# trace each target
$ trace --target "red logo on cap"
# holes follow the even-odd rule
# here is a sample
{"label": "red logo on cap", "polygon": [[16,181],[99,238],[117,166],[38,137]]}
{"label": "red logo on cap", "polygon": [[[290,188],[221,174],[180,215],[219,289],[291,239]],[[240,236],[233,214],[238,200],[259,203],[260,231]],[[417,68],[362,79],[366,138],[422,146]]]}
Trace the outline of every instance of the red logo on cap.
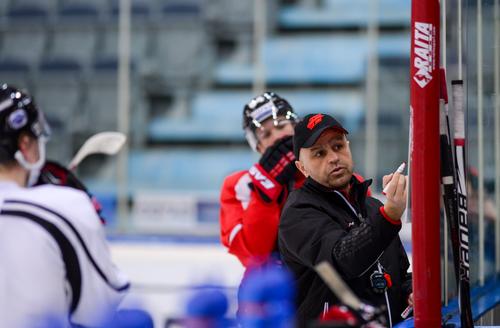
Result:
{"label": "red logo on cap", "polygon": [[322,121],[322,117],[325,115],[319,114],[316,115],[310,118],[308,123],[307,127],[311,130],[320,122]]}

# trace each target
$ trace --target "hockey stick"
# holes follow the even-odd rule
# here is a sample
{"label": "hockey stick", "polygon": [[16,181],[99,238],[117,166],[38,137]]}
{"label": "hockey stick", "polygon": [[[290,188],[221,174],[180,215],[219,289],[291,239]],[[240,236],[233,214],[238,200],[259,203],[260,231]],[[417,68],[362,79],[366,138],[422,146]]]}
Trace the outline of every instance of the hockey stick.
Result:
{"label": "hockey stick", "polygon": [[455,165],[452,150],[453,145],[451,141],[448,111],[448,95],[447,91],[445,70],[441,66],[440,71],[440,143],[441,177],[442,191],[445,213],[450,229],[456,281],[459,282],[459,264],[460,260],[458,232],[458,224],[456,220],[457,210],[457,194],[455,174]]}
{"label": "hockey stick", "polygon": [[470,299],[470,282],[469,259],[468,217],[467,206],[466,175],[465,174],[466,165],[465,142],[465,118],[463,104],[463,80],[454,80],[452,83],[452,89],[454,116],[454,132],[455,154],[455,163],[457,183],[457,212],[454,218],[455,222],[459,229],[458,235],[460,260],[459,267],[460,268],[458,286],[458,300],[461,319],[461,326],[464,328],[470,328],[474,326],[473,322]]}
{"label": "hockey stick", "polygon": [[330,263],[323,261],[314,267],[314,269],[341,302],[352,309],[363,314],[362,317],[368,321],[378,314],[379,314],[376,308],[370,305],[361,302],[359,298],[354,294]]}
{"label": "hockey stick", "polygon": [[126,140],[126,136],[122,133],[118,132],[102,132],[94,135],[85,141],[85,142],[71,161],[67,168],[71,171],[86,157],[91,154],[100,153],[111,155],[116,154],[121,148],[124,144]]}

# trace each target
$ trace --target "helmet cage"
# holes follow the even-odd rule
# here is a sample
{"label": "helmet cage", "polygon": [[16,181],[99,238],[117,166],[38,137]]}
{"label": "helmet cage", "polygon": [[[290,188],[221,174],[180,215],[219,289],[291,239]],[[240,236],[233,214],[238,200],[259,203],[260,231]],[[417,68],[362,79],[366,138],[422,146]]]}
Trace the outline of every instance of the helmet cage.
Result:
{"label": "helmet cage", "polygon": [[274,126],[279,125],[278,116],[284,116],[288,123],[296,123],[299,121],[299,117],[294,112],[292,108],[285,99],[281,98],[276,94],[272,92],[267,92],[257,97],[245,106],[243,122],[243,128],[245,136],[251,148],[255,151],[257,151],[257,146],[259,141],[259,137],[256,132],[257,129],[262,127],[262,124],[269,119],[274,119]]}

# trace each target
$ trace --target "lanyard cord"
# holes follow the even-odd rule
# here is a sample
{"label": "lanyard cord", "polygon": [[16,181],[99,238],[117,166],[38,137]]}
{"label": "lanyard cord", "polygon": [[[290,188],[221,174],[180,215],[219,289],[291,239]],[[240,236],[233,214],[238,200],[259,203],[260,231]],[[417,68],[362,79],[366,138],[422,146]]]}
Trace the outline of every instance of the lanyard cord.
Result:
{"label": "lanyard cord", "polygon": [[[387,305],[388,313],[390,328],[392,328],[393,327],[392,322],[391,312],[389,300],[387,290],[384,292]],[[381,274],[383,274],[383,271],[380,262],[378,262],[377,265],[378,265],[378,269]]]}

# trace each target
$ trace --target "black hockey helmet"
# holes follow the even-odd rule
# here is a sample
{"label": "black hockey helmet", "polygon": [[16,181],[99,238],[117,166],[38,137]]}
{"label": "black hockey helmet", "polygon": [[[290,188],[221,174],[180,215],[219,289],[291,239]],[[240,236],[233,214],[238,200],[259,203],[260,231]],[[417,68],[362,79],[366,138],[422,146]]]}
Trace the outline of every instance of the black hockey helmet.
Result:
{"label": "black hockey helmet", "polygon": [[[267,119],[273,119],[275,125],[286,123],[298,123],[299,119],[298,115],[294,113],[293,109],[287,101],[273,92],[266,92],[261,95],[254,98],[244,107],[243,118],[243,128],[245,136],[251,148],[256,152],[259,139],[257,131]],[[278,116],[284,116],[286,120],[279,122],[277,121]]]}
{"label": "black hockey helmet", "polygon": [[[19,90],[4,83],[0,88],[0,162],[3,163],[15,159],[25,168],[31,171],[40,169],[45,161],[45,144],[50,138],[50,129],[43,113],[35,104],[31,96],[24,90]],[[40,155],[37,163],[31,163],[27,162],[18,147],[18,139],[21,132],[26,131],[31,132],[36,139],[38,143]]]}

